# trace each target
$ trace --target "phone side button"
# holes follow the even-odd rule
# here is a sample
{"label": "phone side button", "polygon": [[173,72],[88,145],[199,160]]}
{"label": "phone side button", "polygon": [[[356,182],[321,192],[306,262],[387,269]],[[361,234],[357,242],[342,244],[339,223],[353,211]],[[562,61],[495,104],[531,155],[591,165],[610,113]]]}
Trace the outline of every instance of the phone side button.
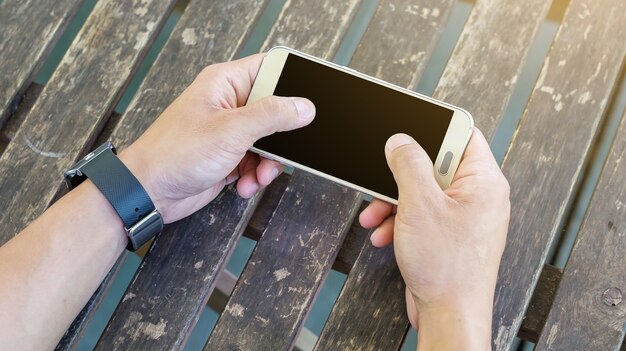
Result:
{"label": "phone side button", "polygon": [[453,158],[453,153],[449,150],[444,156],[441,165],[439,169],[439,173],[442,175],[447,175],[448,172]]}

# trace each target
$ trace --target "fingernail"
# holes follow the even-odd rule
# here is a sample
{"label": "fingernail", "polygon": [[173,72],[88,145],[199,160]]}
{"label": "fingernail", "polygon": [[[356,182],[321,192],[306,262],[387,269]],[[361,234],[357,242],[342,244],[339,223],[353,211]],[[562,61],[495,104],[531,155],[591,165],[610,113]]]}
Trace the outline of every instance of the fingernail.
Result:
{"label": "fingernail", "polygon": [[373,245],[374,243],[376,238],[379,230],[377,229],[375,229],[372,233],[370,237],[370,240]]}
{"label": "fingernail", "polygon": [[271,180],[277,179],[275,178],[278,176],[279,172],[280,172],[278,168],[274,168],[272,171],[271,176]]}
{"label": "fingernail", "polygon": [[307,99],[295,97],[291,98],[296,107],[298,114],[299,118],[304,121],[308,121],[312,120],[315,114],[315,107],[312,102]]}
{"label": "fingernail", "polygon": [[405,134],[395,134],[388,139],[387,144],[387,148],[392,151],[393,150],[401,146],[410,144],[414,142],[413,138]]}

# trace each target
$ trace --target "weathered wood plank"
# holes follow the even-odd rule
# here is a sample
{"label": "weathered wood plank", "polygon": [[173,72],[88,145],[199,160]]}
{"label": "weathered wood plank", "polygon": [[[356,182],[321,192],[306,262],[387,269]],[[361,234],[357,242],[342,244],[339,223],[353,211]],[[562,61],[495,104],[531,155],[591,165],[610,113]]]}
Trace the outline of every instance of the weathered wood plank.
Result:
{"label": "weathered wood plank", "polygon": [[18,130],[43,89],[43,86],[32,82],[20,98],[20,102],[8,119],[4,127],[0,129],[0,156],[6,147],[15,136]]}
{"label": "weathered wood plank", "polygon": [[[132,143],[194,78],[200,70],[208,64],[231,60],[248,36],[262,10],[265,8],[266,0],[224,2],[210,2],[195,0],[189,3],[171,35],[139,88],[136,95],[112,132],[111,138],[118,147],[122,148]],[[194,250],[186,250],[171,251],[168,245],[160,245],[152,248],[146,258],[151,264],[141,266],[136,274],[134,289],[137,296],[151,296],[150,284],[156,282],[160,289],[181,293],[178,280],[170,282],[161,280],[152,271],[151,265],[160,266],[160,275],[168,275],[175,271],[181,275],[180,269],[165,264],[168,260],[181,261],[193,253],[199,257],[206,254],[212,255],[208,260],[228,258],[233,246],[227,245],[219,257],[212,249],[217,242],[228,243],[237,232],[222,232],[208,240],[201,240]],[[170,323],[167,328],[169,336],[165,339],[179,349],[197,320],[204,297],[209,295],[213,288],[214,276],[205,275],[195,288],[195,299],[182,299],[158,302],[171,304],[161,311],[155,310],[149,315],[159,322],[161,318],[167,321],[179,320],[178,314],[180,310],[186,310],[186,323]],[[140,333],[125,340],[115,339],[113,332],[99,343],[104,347],[114,341],[119,345],[127,343],[149,343],[150,335]],[[132,317],[127,309],[121,307],[115,313],[111,320],[127,320]],[[241,217],[231,216],[228,223],[232,227],[241,222]],[[223,201],[223,206],[232,208],[237,207],[228,201]],[[244,206],[248,202],[240,198],[237,206]],[[176,231],[184,231],[182,224],[176,226]],[[192,231],[197,236],[204,236],[196,229]],[[219,204],[217,198],[212,205],[217,208]],[[194,228],[193,222],[185,221],[190,227]],[[188,270],[189,274],[196,274],[196,270]],[[146,311],[141,311],[142,315],[148,315]]]}
{"label": "weathered wood plank", "polygon": [[240,350],[286,350],[292,346],[316,294],[331,266],[359,206],[360,194],[355,191],[305,172],[295,171],[274,214],[250,258],[237,284],[227,305],[206,345],[205,350],[235,349]]}
{"label": "weathered wood plank", "polygon": [[[379,249],[366,242],[342,290],[316,345],[315,350],[394,350],[400,348],[409,325],[406,310],[404,290],[405,286],[395,261],[393,246]],[[366,236],[370,234],[368,230],[362,229],[362,235]]]}
{"label": "weathered wood plank", "polygon": [[617,80],[626,52],[626,41],[614,33],[623,33],[626,28],[626,3],[621,0],[573,0],[558,32],[515,136],[503,163],[503,170],[511,185],[511,218],[507,244],[502,261],[496,295],[494,314],[494,350],[508,349],[521,324],[525,308],[528,304],[548,252],[573,193],[595,134]]}
{"label": "weathered wood plank", "polygon": [[536,287],[534,291],[517,337],[531,341],[536,343],[541,334],[553,302],[560,281],[562,276],[562,271],[554,266],[548,265],[544,265]]}
{"label": "weathered wood plank", "polygon": [[3,229],[0,235],[0,245],[15,235],[28,223],[42,213],[60,187],[61,174],[88,148],[105,120],[109,115],[127,83],[168,14],[173,1],[147,2],[141,0],[129,1],[99,1],[85,24],[18,131],[0,158],[0,225]]}
{"label": "weathered wood plank", "polygon": [[586,350],[618,350],[622,344],[626,328],[626,271],[625,266],[626,242],[626,115],[625,113],[591,201],[567,264],[543,332],[535,350],[575,349]]}
{"label": "weathered wood plank", "polygon": [[286,2],[275,24],[272,28],[260,50],[265,51],[274,46],[283,45],[326,59],[331,59],[338,47],[362,0],[326,1],[291,0]]}
{"label": "weathered wood plank", "polygon": [[248,201],[242,200],[232,185],[206,207],[189,217],[170,226],[157,237],[143,261],[96,347],[97,350],[123,349],[155,350],[160,349],[182,349],[213,289],[217,275],[224,267],[258,202],[258,196]]}
{"label": "weathered wood plank", "polygon": [[0,129],[4,124],[8,116],[12,113],[17,106],[17,101],[32,81],[37,71],[64,31],[70,20],[75,14],[83,0],[57,0],[50,1],[32,0],[6,0],[0,3],[0,73],[0,125]]}
{"label": "weathered wood plank", "polygon": [[549,10],[551,1],[539,0],[508,1],[488,0],[478,0],[475,5],[434,93],[434,97],[467,109],[473,116],[476,124],[489,140],[492,136],[507,106],[535,37]]}
{"label": "weathered wood plank", "polygon": [[414,89],[417,85],[440,37],[444,30],[455,2],[451,0],[382,0],[350,62],[350,67],[362,72],[382,79],[397,85]]}

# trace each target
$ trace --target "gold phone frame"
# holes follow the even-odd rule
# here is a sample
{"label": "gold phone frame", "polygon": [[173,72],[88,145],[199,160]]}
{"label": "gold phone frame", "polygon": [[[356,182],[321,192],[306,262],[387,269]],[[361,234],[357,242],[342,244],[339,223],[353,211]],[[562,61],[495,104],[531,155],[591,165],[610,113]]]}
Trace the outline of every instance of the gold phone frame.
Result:
{"label": "gold phone frame", "polygon": [[[405,94],[418,98],[454,111],[452,118],[435,162],[433,169],[436,180],[442,189],[448,188],[455,174],[472,132],[473,126],[473,119],[470,113],[460,108],[404,88],[392,84],[356,71],[350,68],[329,62],[284,46],[277,46],[272,48],[267,52],[257,75],[246,104],[252,103],[262,98],[272,95],[279,79],[288,55],[293,54],[315,62],[384,86]],[[249,150],[262,156],[312,173],[365,193],[390,203],[397,204],[397,200],[317,170],[260,149],[253,147]],[[448,171],[444,174],[439,172],[444,156],[449,150],[453,155]]]}

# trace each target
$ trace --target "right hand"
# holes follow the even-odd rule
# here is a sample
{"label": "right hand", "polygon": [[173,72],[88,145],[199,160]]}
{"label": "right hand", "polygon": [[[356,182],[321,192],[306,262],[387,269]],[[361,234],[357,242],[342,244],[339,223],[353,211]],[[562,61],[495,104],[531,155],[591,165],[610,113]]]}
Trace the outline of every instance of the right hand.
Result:
{"label": "right hand", "polygon": [[[492,154],[488,144],[481,132],[475,129],[461,163],[451,185],[444,191],[438,185],[433,174],[433,165],[429,157],[413,138],[403,134],[394,135],[388,140],[385,151],[388,162],[398,186],[399,196],[397,209],[390,204],[375,199],[360,215],[360,223],[367,228],[377,228],[370,237],[373,245],[380,247],[393,243],[398,265],[406,284],[407,306],[409,317],[413,325],[420,328],[420,347],[426,343],[436,349],[442,349],[454,342],[454,336],[442,336],[444,344],[436,342],[433,330],[440,332],[446,329],[454,333],[472,328],[474,333],[469,339],[480,339],[484,341],[481,345],[490,346],[491,320],[494,293],[498,270],[506,239],[510,211],[509,186]],[[475,333],[485,336],[479,338]]]}

